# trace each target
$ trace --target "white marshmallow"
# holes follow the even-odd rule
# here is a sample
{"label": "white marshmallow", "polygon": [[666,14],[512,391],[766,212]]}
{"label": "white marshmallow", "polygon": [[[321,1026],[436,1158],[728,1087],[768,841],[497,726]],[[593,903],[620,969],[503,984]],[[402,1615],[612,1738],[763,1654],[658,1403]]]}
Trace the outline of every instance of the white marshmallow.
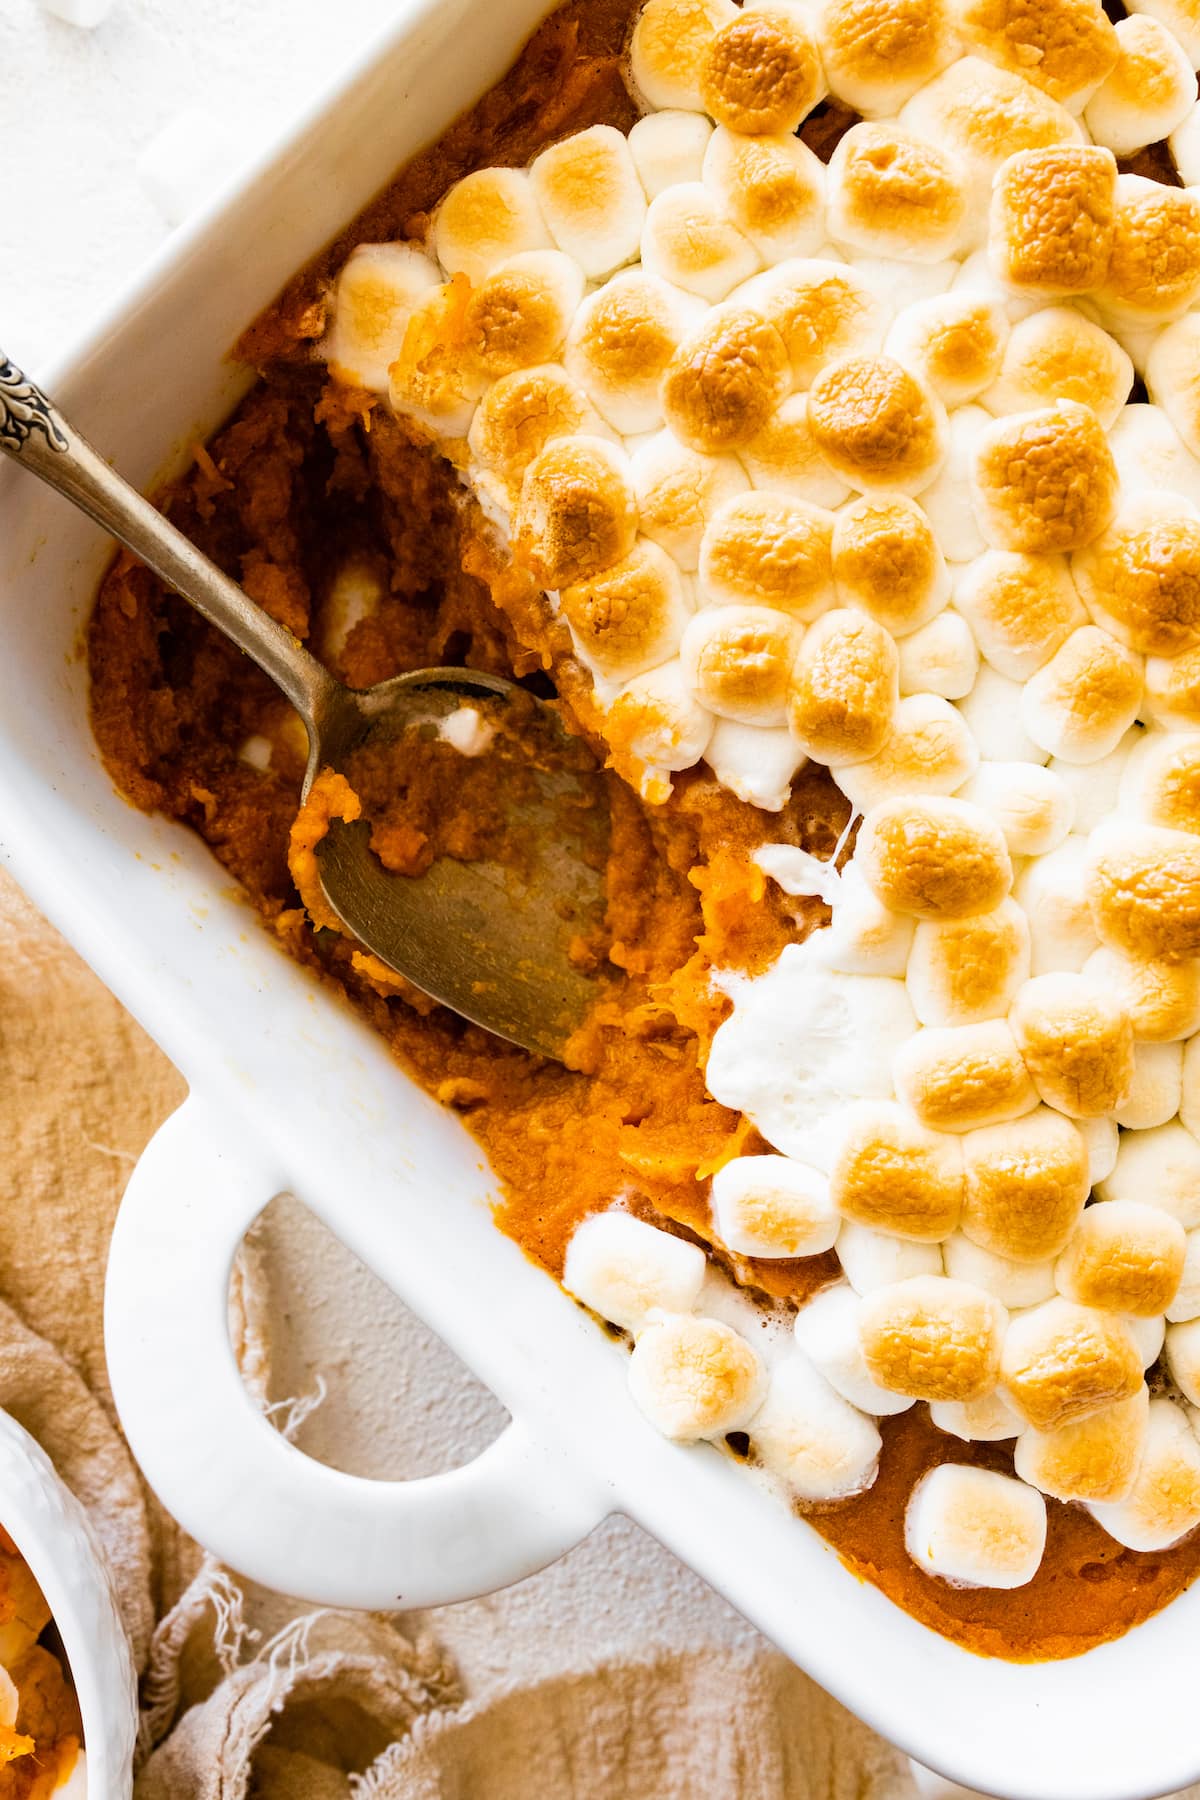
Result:
{"label": "white marshmallow", "polygon": [[768,425],[737,452],[754,488],[793,497],[830,510],[839,506],[850,496],[850,487],[833,471],[820,454],[808,422],[806,393],[792,393],[776,410]]}
{"label": "white marshmallow", "polygon": [[728,1249],[739,1255],[768,1258],[816,1256],[833,1246],[841,1219],[831,1198],[828,1177],[790,1158],[774,1155],[735,1157],[714,1174],[711,1186],[711,1200],[717,1234]]}
{"label": "white marshmallow", "polygon": [[732,1327],[716,1319],[687,1314],[668,1314],[652,1319],[639,1334],[628,1367],[629,1388],[637,1405],[650,1422],[666,1436],[681,1442],[692,1442],[703,1437],[717,1438],[747,1426],[761,1402],[765,1388],[765,1369],[755,1351]]}
{"label": "white marshmallow", "polygon": [[1023,726],[1021,716],[1022,684],[1004,677],[993,667],[981,666],[971,693],[957,704],[977,744],[981,758],[985,762],[1025,762],[1043,765],[1049,760],[1049,753],[1034,742]]}
{"label": "white marshmallow", "polygon": [[1127,1099],[1114,1113],[1117,1124],[1128,1130],[1141,1131],[1164,1125],[1177,1114],[1181,1100],[1183,1046],[1179,1043],[1137,1042],[1134,1048],[1134,1082]]}
{"label": "white marshmallow", "polygon": [[1185,120],[1196,100],[1196,81],[1192,63],[1167,26],[1154,17],[1135,14],[1118,21],[1115,28],[1121,53],[1115,68],[1090,99],[1084,111],[1085,124],[1095,142],[1111,148],[1117,156],[1128,157],[1145,146],[1163,141]]}
{"label": "white marshmallow", "polygon": [[793,1329],[799,1347],[834,1390],[862,1412],[879,1417],[897,1414],[916,1404],[912,1398],[891,1393],[874,1381],[868,1372],[861,1348],[858,1330],[859,1297],[847,1283],[838,1283],[821,1291],[798,1311]]}
{"label": "white marshmallow", "polygon": [[1150,1402],[1146,1441],[1133,1489],[1123,1502],[1090,1505],[1091,1514],[1110,1536],[1130,1549],[1147,1552],[1166,1550],[1200,1522],[1200,1443],[1192,1432],[1184,1410],[1168,1399],[1156,1398]]}
{"label": "white marshmallow", "polygon": [[1164,1347],[1166,1331],[1166,1323],[1163,1315],[1141,1319],[1127,1314],[1124,1322],[1137,1348],[1144,1370],[1149,1370],[1158,1359]]}
{"label": "white marshmallow", "polygon": [[685,681],[678,659],[633,678],[622,688],[608,714],[608,736],[645,769],[639,785],[643,798],[658,802],[666,799],[671,791],[670,774],[692,767],[705,753],[714,725],[714,715],[696,701]]}
{"label": "white marshmallow", "polygon": [[1032,1262],[1018,1261],[983,1248],[960,1231],[947,1238],[942,1245],[945,1271],[951,1277],[984,1289],[1009,1309],[1020,1309],[1038,1304],[1053,1297],[1056,1291],[1053,1259]]}
{"label": "white marshmallow", "polygon": [[704,753],[704,760],[720,783],[739,799],[768,812],[780,812],[786,805],[794,777],[807,759],[786,727],[766,727],[744,723],[726,718],[718,718]]}
{"label": "white marshmallow", "polygon": [[869,1487],[876,1477],[881,1441],[876,1425],[839,1395],[805,1357],[798,1353],[780,1362],[772,1371],[766,1399],[750,1426],[752,1445],[767,1469],[781,1478],[798,1498],[812,1503],[844,1499]]}
{"label": "white marshmallow", "polygon": [[363,244],[354,250],[340,273],[335,294],[333,326],[325,348],[326,359],[336,378],[377,392],[387,392],[389,366],[399,353],[413,308],[421,296],[440,283],[438,267],[416,247],[406,244]]}
{"label": "white marshmallow", "polygon": [[1029,918],[1031,937],[1033,975],[1061,971],[1079,972],[1099,944],[1084,890],[1089,860],[1088,839],[1072,834],[1055,850],[1027,865],[1018,876],[1013,896]]}
{"label": "white marshmallow", "polygon": [[948,415],[948,444],[946,458],[935,481],[921,492],[920,503],[930,521],[944,556],[950,563],[968,563],[982,553],[986,547],[971,501],[969,471],[978,441],[982,433],[992,422],[991,416],[978,405],[960,406]]}
{"label": "white marshmallow", "polygon": [[937,1429],[968,1442],[989,1442],[1011,1440],[1023,1430],[1022,1422],[998,1389],[980,1400],[932,1402],[929,1407],[930,1419]]}
{"label": "white marshmallow", "polygon": [[725,298],[736,285],[747,280],[762,265],[758,251],[727,217],[715,195],[703,182],[682,183],[659,194],[648,206],[641,242],[641,260],[647,272],[714,303]]}
{"label": "white marshmallow", "polygon": [[1085,766],[1052,758],[1048,766],[1063,785],[1073,804],[1073,831],[1084,836],[1103,823],[1117,810],[1122,779],[1130,755],[1143,738],[1144,731],[1135,724],[1119,741],[1115,748],[1105,756]]}
{"label": "white marshmallow", "polygon": [[853,267],[874,289],[886,303],[893,314],[949,290],[958,272],[959,264],[950,259],[932,263],[921,263],[859,253],[853,257]]}
{"label": "white marshmallow", "polygon": [[[1134,0],[1127,9],[1130,13],[1152,17],[1162,22],[1182,46],[1193,68],[1200,68],[1200,15],[1193,0]],[[1194,177],[1181,167],[1178,172],[1186,185],[1194,185]]]}
{"label": "white marshmallow", "polygon": [[852,861],[840,878],[830,926],[822,933],[819,942],[830,968],[849,974],[903,977],[917,924],[913,917],[892,912],[881,903]]}
{"label": "white marshmallow", "polygon": [[[1200,461],[1188,450],[1163,406],[1140,404],[1125,405],[1109,435],[1109,446],[1120,477],[1122,499],[1126,501],[1142,494],[1175,493],[1196,506],[1200,506]],[[1187,324],[1190,314],[1177,324]]]}
{"label": "white marshmallow", "polygon": [[961,615],[947,609],[928,623],[898,642],[900,694],[905,695],[928,694],[959,701],[971,691],[979,667],[979,652],[969,625]]}
{"label": "white marshmallow", "polygon": [[1166,1320],[1173,1325],[1187,1323],[1200,1317],[1200,1229],[1187,1232],[1184,1266],[1178,1289],[1172,1302],[1165,1310]]}
{"label": "white marshmallow", "polygon": [[1046,1545],[1046,1502],[1037,1490],[1011,1477],[973,1466],[944,1463],[927,1473],[913,1491],[906,1510],[905,1539],[909,1555],[919,1568],[956,1586],[1013,1589],[1026,1585],[1037,1572]]}
{"label": "white marshmallow", "polygon": [[1096,1182],[1100,1199],[1107,1201],[1141,1201],[1161,1208],[1179,1221],[1188,1232],[1200,1225],[1200,1144],[1184,1126],[1173,1119],[1156,1128],[1122,1134],[1112,1170]]}
{"label": "white marshmallow", "polygon": [[1112,1118],[1103,1115],[1074,1122],[1083,1138],[1087,1154],[1089,1186],[1093,1189],[1111,1175],[1115,1166],[1121,1141],[1118,1127]]}
{"label": "white marshmallow", "polygon": [[[979,249],[972,252],[962,263],[949,291],[955,294],[970,295],[993,304],[1003,312],[1012,326],[1046,304],[1040,296],[1021,296],[998,279],[986,249]],[[987,206],[984,205],[981,229],[986,230]]]}
{"label": "white marshmallow", "polygon": [[[1200,181],[1200,102],[1196,102],[1190,109],[1183,121],[1168,137],[1168,145],[1171,156],[1181,180],[1188,186],[1196,186]],[[1200,34],[1196,41],[1200,46]]]}
{"label": "white marshmallow", "polygon": [[1192,1406],[1200,1406],[1200,1316],[1189,1321],[1170,1324],[1165,1333],[1165,1347],[1167,1368],[1171,1377]]}
{"label": "white marshmallow", "polygon": [[238,751],[238,760],[260,773],[264,773],[270,767],[273,754],[271,739],[255,734],[245,738]]}
{"label": "white marshmallow", "polygon": [[639,1331],[654,1311],[685,1313],[696,1303],[705,1276],[706,1258],[698,1246],[621,1212],[611,1211],[587,1217],[574,1231],[567,1251],[563,1282],[568,1291],[602,1317],[630,1332]]}
{"label": "white marshmallow", "polygon": [[959,795],[988,812],[999,824],[1012,856],[1041,856],[1057,848],[1071,832],[1074,815],[1074,800],[1062,779],[1050,769],[1023,762],[999,763],[984,762]]}
{"label": "white marshmallow", "polygon": [[[1200,1035],[1192,1039],[1185,1047],[1183,1063],[1180,1117],[1183,1125],[1194,1139],[1200,1140]],[[1198,1164],[1198,1179],[1200,1179],[1200,1164]],[[1200,1224],[1199,1215],[1195,1223]]]}
{"label": "white marshmallow", "polygon": [[647,114],[634,123],[628,135],[629,148],[646,196],[651,200],[668,188],[687,182],[698,182],[701,178],[704,156],[714,129],[711,121],[705,114],[672,108]]}
{"label": "white marshmallow", "polygon": [[938,1244],[898,1238],[888,1233],[848,1220],[841,1225],[836,1245],[838,1256],[847,1279],[856,1294],[862,1296],[916,1276],[943,1274],[942,1247]]}

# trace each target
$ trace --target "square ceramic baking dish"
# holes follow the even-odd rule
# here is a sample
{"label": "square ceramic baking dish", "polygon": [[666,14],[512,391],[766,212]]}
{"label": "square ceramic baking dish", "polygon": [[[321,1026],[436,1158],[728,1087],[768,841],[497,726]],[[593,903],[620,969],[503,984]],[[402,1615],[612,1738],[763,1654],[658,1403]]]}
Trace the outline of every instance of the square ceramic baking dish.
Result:
{"label": "square ceramic baking dish", "polygon": [[[153,1486],[192,1532],[232,1565],[278,1588],[328,1602],[368,1606],[424,1605],[486,1591],[550,1561],[612,1509],[626,1511],[703,1575],[824,1686],[888,1738],[957,1781],[1014,1800],[1147,1800],[1200,1775],[1195,1679],[1200,1586],[1121,1640],[1069,1662],[1024,1667],[976,1658],[926,1630],[847,1572],[829,1546],[714,1449],[673,1447],[640,1418],[628,1397],[621,1351],[492,1225],[489,1174],[462,1128],[408,1081],[372,1034],[271,945],[197,838],[132,810],[111,788],[91,740],[80,636],[110,546],[62,502],[10,468],[0,472],[0,851],[16,877],[181,1067],[192,1095],[150,1146],[126,1193],[107,1291],[112,1382],[132,1444]],[[90,337],[45,376],[66,411],[133,480],[146,486],[181,467],[190,444],[218,425],[247,383],[225,355],[241,328],[406,159],[502,74],[547,7],[543,0],[403,0],[388,31],[256,168],[170,243]],[[229,1263],[243,1230],[273,1193],[293,1190],[495,1389],[513,1423],[473,1465],[405,1485],[363,1482],[317,1466],[285,1443],[256,1412],[240,1386],[224,1322]]]}

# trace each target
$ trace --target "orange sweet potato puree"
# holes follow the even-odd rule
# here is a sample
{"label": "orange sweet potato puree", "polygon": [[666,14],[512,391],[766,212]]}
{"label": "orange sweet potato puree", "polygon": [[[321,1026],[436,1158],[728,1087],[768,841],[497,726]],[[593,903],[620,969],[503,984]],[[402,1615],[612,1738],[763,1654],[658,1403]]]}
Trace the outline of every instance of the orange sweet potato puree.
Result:
{"label": "orange sweet potato puree", "polygon": [[[417,1080],[460,1114],[487,1154],[503,1189],[496,1220],[534,1260],[558,1276],[574,1224],[620,1194],[645,1215],[707,1240],[706,1176],[731,1154],[764,1147],[747,1121],[707,1097],[702,1062],[724,1004],[705,979],[713,964],[755,971],[826,918],[818,901],[787,901],[749,862],[757,842],[786,840],[828,857],[847,815],[844,801],[822,770],[806,770],[781,816],[765,816],[735,801],[701,772],[683,776],[666,806],[644,806],[616,774],[609,776],[613,826],[606,961],[616,985],[579,1043],[572,1070],[538,1060],[454,1018],[306,912],[287,865],[306,748],[296,719],[265,677],[126,555],[118,556],[98,597],[88,636],[95,734],[115,781],[136,805],[181,819],[206,839],[287,951],[345,994]],[[520,676],[541,696],[558,695],[568,727],[595,743],[589,684],[532,582],[498,562],[452,474],[367,395],[331,389],[310,347],[323,331],[330,276],[353,243],[418,234],[438,196],[464,171],[496,162],[524,163],[543,143],[586,124],[632,120],[618,65],[634,0],[576,0],[546,21],[506,79],[407,169],[245,335],[239,352],[261,370],[258,386],[163,501],[174,521],[349,683],[364,686],[409,668],[453,663]],[[1005,1446],[963,1446],[935,1431],[923,1406],[885,1424],[881,1475],[870,1494],[812,1518],[851,1567],[938,1630],[979,1653],[1030,1660],[1072,1655],[1145,1619],[1191,1581],[1200,1565],[1200,1540],[1153,1557],[1122,1551],[1082,1512],[1051,1502],[1047,1555],[1035,1581],[1017,1593],[961,1592],[918,1573],[903,1549],[904,1504],[919,1471],[947,1457],[1012,1466]],[[748,1261],[715,1254],[766,1304],[796,1304],[837,1274],[833,1255],[796,1262]],[[374,571],[382,596],[343,638],[333,626],[332,582],[347,564]],[[825,156],[852,116],[829,105],[805,126],[805,137]],[[447,771],[431,765],[418,772],[426,837]],[[273,754],[265,772],[238,757],[249,736],[267,737]],[[308,852],[323,822],[310,811],[298,829]],[[400,819],[395,855],[421,854]],[[444,808],[461,813],[457,792],[445,789]]]}
{"label": "orange sweet potato puree", "polygon": [[69,1777],[79,1752],[81,1725],[74,1693],[58,1658],[39,1642],[30,1642],[31,1634],[41,1633],[50,1622],[50,1611],[30,1571],[10,1537],[0,1527],[0,1661],[18,1689],[19,1706],[15,1727],[0,1726],[0,1800],[44,1800]]}

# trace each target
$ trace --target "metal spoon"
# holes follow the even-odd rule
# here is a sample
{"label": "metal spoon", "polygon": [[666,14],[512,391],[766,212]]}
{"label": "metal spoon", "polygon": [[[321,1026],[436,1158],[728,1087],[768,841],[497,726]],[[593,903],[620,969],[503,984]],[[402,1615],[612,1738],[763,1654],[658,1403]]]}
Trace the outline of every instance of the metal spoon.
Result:
{"label": "metal spoon", "polygon": [[[370,822],[334,823],[318,848],[319,877],[332,910],[364,947],[431,997],[501,1037],[561,1061],[567,1042],[601,994],[572,951],[603,920],[608,808],[601,775],[579,767],[577,744],[575,758],[533,758],[507,785],[496,819],[497,856],[471,862],[440,856],[422,877],[389,874],[370,848]],[[342,771],[365,744],[409,732],[433,734],[439,718],[473,697],[491,708],[536,708],[540,737],[553,730],[565,751],[569,741],[554,712],[508,680],[468,669],[420,669],[361,691],[348,689],[111,468],[27,377],[0,353],[0,448],[99,523],[256,662],[288,698],[306,726],[309,749],[302,796],[323,767]]]}

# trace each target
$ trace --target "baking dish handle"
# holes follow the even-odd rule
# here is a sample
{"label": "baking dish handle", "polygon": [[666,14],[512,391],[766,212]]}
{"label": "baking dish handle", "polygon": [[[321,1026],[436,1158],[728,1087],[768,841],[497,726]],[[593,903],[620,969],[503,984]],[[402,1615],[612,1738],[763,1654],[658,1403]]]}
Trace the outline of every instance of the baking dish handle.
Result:
{"label": "baking dish handle", "polygon": [[378,1481],[347,1475],[308,1458],[278,1433],[246,1393],[227,1328],[232,1260],[245,1232],[272,1196],[288,1187],[286,1175],[193,1095],[159,1129],[134,1169],[114,1229],[106,1287],[105,1326],[109,1376],[122,1425],[146,1478],[164,1505],[199,1542],[234,1570],[268,1587],[320,1604],[384,1610],[443,1604],[485,1594],[546,1566],[586,1535],[609,1510],[601,1494],[587,1494],[579,1476],[516,1419],[474,1460],[452,1471],[406,1481]]}

